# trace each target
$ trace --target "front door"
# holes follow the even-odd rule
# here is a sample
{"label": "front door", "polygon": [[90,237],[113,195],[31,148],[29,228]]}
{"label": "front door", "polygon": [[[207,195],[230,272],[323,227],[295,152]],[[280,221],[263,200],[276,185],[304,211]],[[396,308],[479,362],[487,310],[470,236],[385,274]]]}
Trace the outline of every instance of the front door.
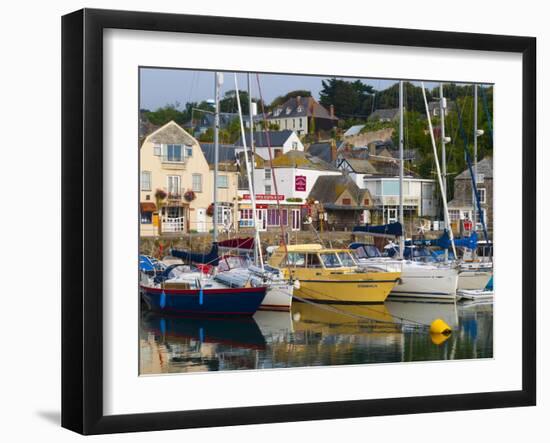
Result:
{"label": "front door", "polygon": [[292,231],[299,231],[301,226],[301,213],[300,209],[292,209],[291,226]]}
{"label": "front door", "polygon": [[267,209],[256,209],[257,215],[256,224],[257,222],[257,227],[258,231],[266,231],[267,229]]}
{"label": "front door", "polygon": [[397,208],[387,208],[386,213],[386,222],[387,224],[397,222],[398,220],[398,213]]}
{"label": "front door", "polygon": [[205,232],[207,231],[206,224],[206,208],[197,208],[196,211],[196,231],[199,232]]}

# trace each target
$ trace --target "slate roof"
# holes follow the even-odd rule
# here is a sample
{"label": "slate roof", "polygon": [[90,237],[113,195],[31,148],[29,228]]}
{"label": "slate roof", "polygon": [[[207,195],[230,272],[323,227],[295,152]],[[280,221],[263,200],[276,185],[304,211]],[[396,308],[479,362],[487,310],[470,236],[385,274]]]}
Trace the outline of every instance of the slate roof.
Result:
{"label": "slate roof", "polygon": [[[218,154],[219,162],[236,162],[235,151],[235,146],[230,144],[220,144]],[[200,142],[200,146],[203,153],[206,159],[209,164],[214,164],[214,143],[208,143]]]}
{"label": "slate roof", "polygon": [[[395,159],[383,158],[372,158],[364,159],[348,158],[344,159],[351,167],[355,173],[362,174],[370,174],[374,176],[389,177],[395,177],[399,175],[399,163]],[[418,178],[418,175],[404,167],[404,175],[409,177]]]}
{"label": "slate roof", "polygon": [[183,128],[173,121],[170,121],[147,137],[150,142],[164,144],[182,144],[190,146],[197,144],[196,139],[186,132]]}
{"label": "slate roof", "polygon": [[[477,168],[477,174],[483,174],[485,178],[493,178],[493,160],[491,156],[486,156],[480,161],[478,161]],[[468,168],[455,177],[455,179],[466,179],[470,180],[470,173]]]}
{"label": "slate roof", "polygon": [[390,109],[379,109],[373,112],[368,118],[369,122],[370,121],[390,120],[391,121],[398,118],[399,114],[399,108],[394,108]]}
{"label": "slate roof", "polygon": [[[329,111],[319,103],[312,97],[292,97],[282,104],[276,107],[270,114],[268,118],[282,118],[303,117],[303,116],[334,120],[338,120],[337,116],[331,116]],[[291,111],[287,113],[287,107]],[[279,109],[280,114],[276,115]]]}
{"label": "slate roof", "polygon": [[333,163],[332,154],[332,142],[321,142],[319,143],[315,143],[311,144],[307,150],[308,153],[315,157],[319,158],[328,163]]}
{"label": "slate roof", "polygon": [[336,175],[322,176],[318,177],[314,185],[309,194],[308,198],[318,201],[324,204],[333,204],[341,195],[344,191],[348,190],[352,197],[356,200],[356,204],[362,202],[362,198],[366,191],[361,190],[353,180],[346,174],[343,175]]}
{"label": "slate roof", "polygon": [[271,163],[271,167],[278,168],[291,167],[306,169],[333,171],[340,171],[338,169],[327,162],[306,152],[296,150],[292,150],[274,159]]}
{"label": "slate roof", "polygon": [[[268,147],[268,139],[271,147],[282,147],[294,131],[286,129],[288,130],[276,131],[268,131],[268,136],[265,131],[258,131],[254,132],[254,143],[256,147]],[[250,133],[246,133],[245,138],[247,147],[250,147]],[[235,145],[239,147],[243,146],[242,136],[236,141]]]}

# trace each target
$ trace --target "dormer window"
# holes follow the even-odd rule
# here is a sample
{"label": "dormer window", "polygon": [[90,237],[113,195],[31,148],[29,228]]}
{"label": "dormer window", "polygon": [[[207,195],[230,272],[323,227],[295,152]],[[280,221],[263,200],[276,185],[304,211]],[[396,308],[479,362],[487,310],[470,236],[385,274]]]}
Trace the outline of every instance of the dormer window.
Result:
{"label": "dormer window", "polygon": [[282,109],[281,108],[277,108],[274,113],[274,116],[277,117],[281,114]]}
{"label": "dormer window", "polygon": [[302,106],[298,106],[297,111],[299,113],[303,112],[303,108]]}
{"label": "dormer window", "polygon": [[173,162],[182,162],[183,160],[183,152],[182,145],[178,144],[169,144],[165,147],[167,147],[166,154],[166,161]]}
{"label": "dormer window", "polygon": [[287,115],[291,113],[292,109],[289,107],[286,108],[286,113]]}

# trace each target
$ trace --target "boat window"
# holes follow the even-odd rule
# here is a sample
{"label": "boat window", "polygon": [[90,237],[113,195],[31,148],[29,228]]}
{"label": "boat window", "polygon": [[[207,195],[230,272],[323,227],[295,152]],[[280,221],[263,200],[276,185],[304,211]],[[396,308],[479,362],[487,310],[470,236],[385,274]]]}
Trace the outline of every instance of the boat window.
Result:
{"label": "boat window", "polygon": [[305,258],[306,254],[304,253],[289,252],[288,255],[288,264],[289,266],[298,267],[305,267]]}
{"label": "boat window", "polygon": [[338,256],[341,262],[344,267],[351,267],[356,266],[356,263],[351,254],[347,252],[340,252],[339,251]]}
{"label": "boat window", "polygon": [[326,268],[334,268],[339,267],[341,266],[337,256],[335,253],[321,253],[320,256],[323,263]]}
{"label": "boat window", "polygon": [[367,257],[371,258],[376,257],[381,257],[381,254],[377,247],[373,245],[364,245],[363,247],[367,256]]}
{"label": "boat window", "polygon": [[317,254],[315,253],[309,253],[311,254],[307,254],[307,267],[310,268],[321,268],[322,266],[319,258]]}

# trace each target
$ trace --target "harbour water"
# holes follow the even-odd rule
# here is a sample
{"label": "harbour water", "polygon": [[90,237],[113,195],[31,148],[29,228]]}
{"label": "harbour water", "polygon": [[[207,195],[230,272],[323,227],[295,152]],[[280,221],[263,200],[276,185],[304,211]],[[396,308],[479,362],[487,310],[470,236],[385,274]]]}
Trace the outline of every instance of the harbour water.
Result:
{"label": "harbour water", "polygon": [[[493,358],[493,303],[429,303],[388,301],[383,305],[354,306],[316,305],[294,302],[291,313],[259,311],[251,318],[187,318],[163,316],[146,312],[142,314],[140,325],[140,371],[142,375],[169,373],[178,373],[360,364],[421,361]],[[440,317],[453,329],[449,336],[430,334],[426,324]]]}

